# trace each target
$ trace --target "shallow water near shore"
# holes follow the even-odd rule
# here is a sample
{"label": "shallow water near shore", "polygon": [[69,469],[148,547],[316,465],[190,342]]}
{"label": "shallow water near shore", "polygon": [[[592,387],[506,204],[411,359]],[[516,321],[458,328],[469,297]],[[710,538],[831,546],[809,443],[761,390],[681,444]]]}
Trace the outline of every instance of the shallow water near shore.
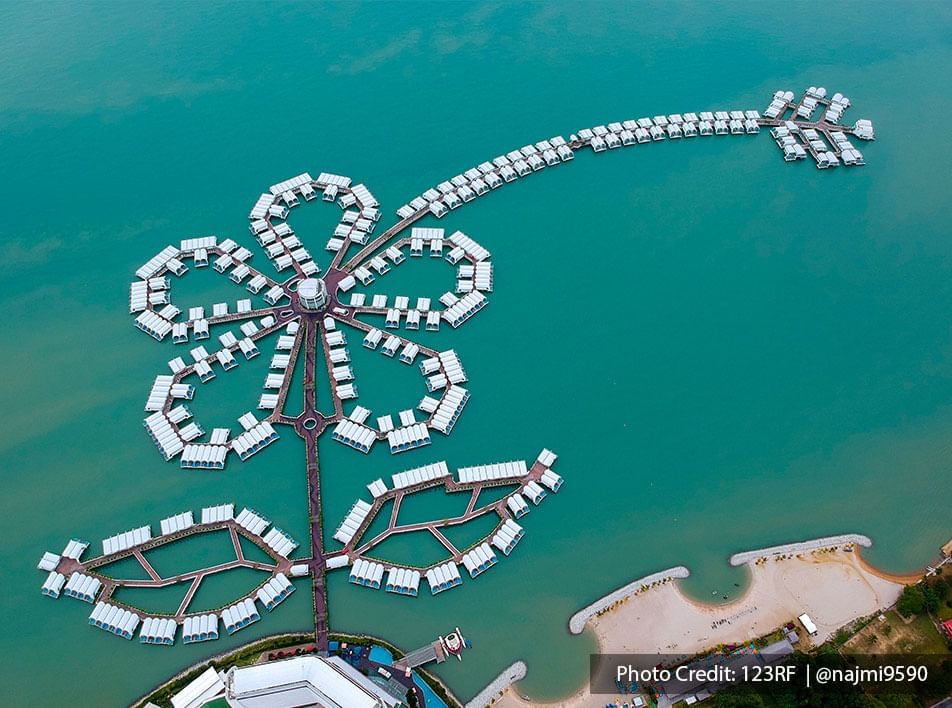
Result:
{"label": "shallow water near shore", "polygon": [[[145,647],[88,628],[86,604],[40,597],[36,559],[75,536],[93,541],[183,511],[226,501],[253,506],[302,543],[308,536],[303,444],[287,429],[269,450],[222,473],[184,471],[162,461],[140,425],[151,380],[182,350],[138,333],[126,309],[133,270],[168,243],[213,232],[249,246],[259,269],[271,268],[247,232],[246,216],[261,189],[303,171],[346,173],[373,190],[387,215],[432,184],[525,143],[609,121],[679,111],[765,107],[773,91],[821,84],[852,98],[848,119],[873,119],[878,140],[862,147],[867,167],[821,172],[808,163],[786,164],[767,135],[672,142],[591,154],[517,182],[427,225],[463,230],[493,252],[496,285],[488,307],[463,328],[423,340],[460,353],[473,396],[453,434],[420,451],[392,457],[380,446],[367,457],[324,438],[320,443],[326,538],[371,480],[439,459],[458,466],[534,457],[544,445],[556,451],[565,486],[525,517],[526,536],[510,558],[453,592],[411,599],[351,586],[340,572],[329,578],[330,622],[337,631],[370,632],[409,650],[459,625],[474,649],[435,670],[465,700],[518,657],[530,668],[519,690],[541,700],[571,693],[585,680],[593,636],[569,637],[566,620],[577,609],[637,577],[683,563],[693,574],[681,587],[700,600],[736,599],[747,577],[726,561],[736,551],[845,532],[863,532],[875,541],[863,558],[887,571],[909,572],[932,560],[947,537],[952,443],[952,252],[946,179],[952,146],[943,133],[952,98],[940,90],[952,64],[952,17],[946,4],[731,5],[561,4],[511,6],[414,4],[81,6],[50,2],[0,7],[0,146],[3,193],[16,196],[0,227],[4,328],[0,458],[4,621],[1,673],[10,705],[126,704],[183,667],[258,636],[310,627],[311,602],[306,581],[278,610],[233,637],[204,645]],[[228,424],[256,405],[270,352],[199,389],[192,408],[206,429]],[[415,404],[424,391],[399,363],[362,359],[355,367],[361,403],[380,415]],[[427,261],[418,282],[398,269],[368,291],[434,297],[453,286],[452,268]],[[192,271],[171,290],[180,307],[237,299],[246,291]],[[311,252],[321,252],[339,211],[314,203],[290,220]],[[190,559],[183,548],[175,556],[186,570],[215,552]],[[237,577],[235,596],[255,580]],[[54,667],[57,680],[35,680]]]}

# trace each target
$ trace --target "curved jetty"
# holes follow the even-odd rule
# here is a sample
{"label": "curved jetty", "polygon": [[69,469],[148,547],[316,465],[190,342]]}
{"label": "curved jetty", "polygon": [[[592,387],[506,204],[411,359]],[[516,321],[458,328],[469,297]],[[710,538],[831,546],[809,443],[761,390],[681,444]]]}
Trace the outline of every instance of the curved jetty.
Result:
{"label": "curved jetty", "polygon": [[521,661],[516,661],[505,669],[491,682],[472,699],[466,703],[465,708],[486,708],[511,685],[525,678],[527,671],[525,663]]}
{"label": "curved jetty", "polygon": [[592,618],[619,602],[636,593],[644,587],[674,579],[684,579],[690,575],[688,568],[681,566],[677,566],[648,575],[623,586],[603,597],[574,614],[569,620],[569,629],[572,634],[580,634],[584,629],[585,624]]}
{"label": "curved jetty", "polygon": [[[280,439],[279,426],[289,427],[305,441],[310,526],[310,557],[292,566],[286,557],[298,544],[277,528],[260,537],[267,522],[249,509],[244,518],[256,531],[232,518],[195,524],[187,513],[165,520],[161,536],[153,539],[147,526],[108,538],[101,558],[80,562],[86,543],[74,539],[61,556],[45,555],[39,566],[50,574],[41,591],[52,598],[64,593],[92,602],[100,598],[92,623],[125,637],[142,622],[143,642],[168,644],[170,623],[109,601],[118,582],[88,575],[109,560],[135,554],[150,576],[144,586],[171,583],[151,570],[141,551],[210,524],[259,540],[276,562],[264,565],[273,578],[220,613],[227,632],[235,631],[259,619],[258,602],[269,610],[291,592],[286,573],[312,576],[315,632],[318,649],[327,649],[326,570],[348,566],[354,583],[412,596],[426,579],[433,595],[461,584],[460,564],[474,578],[513,550],[524,532],[517,520],[562,482],[550,468],[556,457],[547,451],[530,467],[514,461],[461,469],[455,479],[441,462],[394,475],[391,489],[380,479],[369,485],[373,502],[358,500],[334,535],[345,547],[337,552],[324,550],[317,438],[329,430],[333,440],[366,455],[380,442],[394,455],[427,446],[454,429],[470,397],[466,368],[455,349],[437,350],[415,341],[412,332],[460,327],[485,309],[495,285],[491,252],[468,233],[417,223],[428,217],[439,218],[504,186],[550,168],[571,163],[581,150],[598,153],[668,141],[723,136],[752,136],[767,128],[788,162],[811,156],[819,169],[866,164],[851,139],[874,140],[873,125],[867,120],[841,125],[849,98],[811,86],[798,101],[790,91],[776,91],[763,113],[753,109],[707,111],[636,118],[581,129],[566,138],[557,135],[496,156],[435,185],[396,209],[398,221],[380,229],[381,206],[367,186],[342,175],[303,173],[273,185],[257,198],[248,216],[250,232],[270,263],[260,269],[252,264],[253,252],[232,239],[205,234],[168,245],[137,269],[129,290],[129,310],[136,327],[159,342],[169,339],[184,352],[168,361],[168,371],[155,377],[144,405],[144,428],[162,457],[186,469],[224,470],[230,457],[245,461]],[[266,341],[274,346],[256,410],[241,414],[236,426],[206,430],[191,414],[187,402],[222,375],[261,354]],[[399,411],[373,411],[356,403],[360,393],[349,347],[359,345],[419,371],[426,395]],[[397,526],[394,518],[380,537],[354,546],[385,500],[393,499],[395,511],[405,494],[440,485],[450,492],[470,489],[472,497],[465,515],[443,522]],[[363,292],[412,257],[448,266],[454,285],[437,298]],[[364,556],[392,534],[426,528],[447,548],[449,560],[429,567],[393,566]],[[173,283],[191,269],[209,268],[241,289],[233,301],[215,303],[209,313],[204,306],[179,307],[172,300]],[[293,211],[312,200],[337,205],[343,212],[321,251],[330,261],[324,269],[290,224]],[[440,532],[441,527],[495,512],[501,520],[492,534],[470,549],[458,549]],[[174,618],[177,623],[190,619],[186,642],[218,635],[205,616],[186,615],[187,605],[203,575],[221,569],[204,569],[188,576],[195,585]],[[304,410],[292,416],[284,411],[297,366],[303,366]],[[517,483],[520,490],[497,503],[476,507],[481,487]],[[330,393],[330,409],[318,410],[318,378]]]}
{"label": "curved jetty", "polygon": [[[689,577],[691,571],[683,565],[657,572],[634,581],[612,592],[574,614],[569,621],[569,629],[572,634],[580,634],[590,619],[637,592],[642,588],[672,579],[683,579]],[[855,545],[869,547],[873,544],[869,537],[859,534],[843,534],[737,553],[731,556],[729,561],[732,566],[739,566],[756,561],[762,558],[800,554],[818,550],[842,547],[850,548]]]}
{"label": "curved jetty", "polygon": [[868,548],[872,546],[872,541],[869,537],[859,534],[843,534],[776,546],[733,554],[728,561],[733,566],[739,566],[756,561],[761,558],[771,557],[783,555],[807,553],[815,550],[856,545]]}

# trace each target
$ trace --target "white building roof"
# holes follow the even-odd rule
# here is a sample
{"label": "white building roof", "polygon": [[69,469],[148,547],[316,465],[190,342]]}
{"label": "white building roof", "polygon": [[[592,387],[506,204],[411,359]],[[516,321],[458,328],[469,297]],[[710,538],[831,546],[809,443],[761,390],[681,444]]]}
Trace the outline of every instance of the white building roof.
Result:
{"label": "white building roof", "polygon": [[283,708],[290,706],[318,705],[345,708],[387,708],[400,704],[368,678],[337,657],[307,656],[230,669],[227,676],[227,699],[230,705],[237,708]]}
{"label": "white building roof", "polygon": [[172,708],[197,708],[212,698],[219,695],[224,691],[225,685],[214,667],[210,667],[182,690],[171,698]]}

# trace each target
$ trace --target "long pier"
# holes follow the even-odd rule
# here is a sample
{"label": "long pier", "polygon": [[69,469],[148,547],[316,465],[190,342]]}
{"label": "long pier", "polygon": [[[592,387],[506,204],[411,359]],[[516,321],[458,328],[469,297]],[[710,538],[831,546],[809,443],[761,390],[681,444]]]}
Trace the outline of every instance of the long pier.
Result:
{"label": "long pier", "polygon": [[[420,328],[421,313],[427,315],[426,329],[461,325],[485,305],[492,290],[492,267],[489,251],[465,234],[415,226],[431,216],[437,219],[502,187],[548,168],[570,163],[578,151],[607,152],[617,148],[719,135],[752,135],[767,127],[789,162],[810,155],[821,168],[865,163],[849,139],[873,140],[872,123],[839,124],[850,102],[839,93],[827,98],[825,89],[812,87],[797,101],[791,92],[777,91],[763,115],[756,110],[689,113],[627,120],[580,129],[565,139],[559,135],[497,156],[422,192],[397,210],[398,220],[374,237],[381,210],[371,191],[347,177],[323,173],[315,179],[306,173],[272,186],[249,213],[250,230],[284,280],[266,275],[248,263],[252,252],[229,239],[219,242],[216,236],[186,239],[178,246],[169,245],[138,269],[130,290],[130,311],[139,329],[160,341],[171,335],[176,344],[209,340],[211,330],[238,324],[242,336],[229,331],[219,337],[221,347],[210,353],[200,344],[192,348],[190,364],[180,356],[168,363],[172,374],[157,377],[146,405],[146,428],[166,460],[182,456],[182,467],[202,467],[210,457],[219,470],[232,452],[245,460],[278,437],[271,424],[291,427],[304,442],[309,511],[310,556],[296,562],[308,565],[313,587],[315,640],[325,650],[329,628],[325,578],[329,559],[354,563],[392,535],[427,529],[458,564],[465,554],[444,535],[443,529],[495,512],[500,520],[494,533],[514,517],[504,500],[479,506],[480,491],[491,486],[536,483],[550,468],[538,461],[522,476],[467,484],[449,477],[389,490],[375,497],[370,512],[342,550],[324,549],[318,437],[333,426],[337,440],[368,453],[372,444],[387,440],[394,454],[430,442],[429,432],[409,445],[394,442],[392,424],[364,425],[371,412],[345,414],[344,401],[357,397],[356,388],[335,367],[330,352],[345,343],[334,331],[365,334],[365,346],[376,347],[370,336],[386,337],[385,351],[412,364],[416,356],[425,356],[428,396],[420,405],[426,420],[394,429],[405,432],[416,425],[448,435],[469,395],[461,386],[467,380],[456,352],[440,352],[394,330]],[[277,574],[289,569],[291,561],[276,556],[274,565],[249,562],[241,552],[240,535],[262,545],[232,521],[174,534],[84,562],[64,557],[57,561],[56,570],[65,574],[88,572],[128,555],[137,558],[150,580],[116,581],[104,577],[105,598],[117,587],[157,587],[170,582],[192,583],[175,619],[188,618],[187,607],[205,576],[232,567],[259,567]],[[207,382],[215,378],[214,366],[227,370],[238,364],[238,356],[255,357],[266,338],[277,335],[284,365],[276,358],[262,396],[259,417],[249,412],[239,419],[244,431],[231,440],[228,429],[215,429],[211,442],[198,442],[204,433],[181,402],[195,395],[194,378]],[[345,295],[359,283],[365,286],[403,262],[408,244],[413,258],[429,247],[431,256],[441,256],[445,240],[450,250],[445,259],[460,267],[456,291],[442,295],[439,306],[418,309],[395,302],[383,306]],[[142,554],[149,549],[198,531],[228,528],[237,559],[170,579],[162,578]],[[190,308],[186,320],[170,299],[172,277],[211,264],[214,269],[268,304],[253,308],[250,297],[239,301],[235,313],[223,302],[206,318],[203,308]],[[294,208],[319,196],[345,210],[326,248],[334,253],[324,274],[287,220]],[[405,495],[438,486],[449,492],[471,492],[465,513],[451,519],[399,525],[397,514]],[[286,413],[293,372],[304,357],[304,406],[300,413]],[[393,500],[393,511],[386,530],[366,542],[360,539],[385,502]],[[319,350],[325,361],[324,373],[334,410],[320,411],[317,406]],[[358,444],[338,434],[345,420],[371,439]],[[315,281],[307,291],[323,293],[318,299],[302,298],[297,291],[305,281]],[[369,324],[368,318],[386,318],[382,328]]]}
{"label": "long pier", "polygon": [[308,563],[312,580],[315,634],[315,640],[320,651],[327,651],[329,627],[326,584],[325,580],[326,562],[324,557],[319,465],[318,460],[316,435],[315,431],[307,431],[305,439],[307,462],[307,471],[311,557]]}

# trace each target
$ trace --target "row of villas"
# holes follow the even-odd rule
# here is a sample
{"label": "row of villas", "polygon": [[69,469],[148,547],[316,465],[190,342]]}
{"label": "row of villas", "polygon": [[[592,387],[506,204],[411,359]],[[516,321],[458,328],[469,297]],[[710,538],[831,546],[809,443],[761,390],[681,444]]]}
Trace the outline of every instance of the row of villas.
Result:
{"label": "row of villas", "polygon": [[558,136],[520,148],[482,163],[426,191],[398,209],[396,214],[402,219],[407,219],[425,210],[441,219],[450,211],[485,194],[494,189],[549,166],[554,166],[573,159],[574,155],[564,138]]}
{"label": "row of villas", "polygon": [[[352,558],[347,552],[328,559],[328,567],[344,567],[350,564],[349,582],[372,589],[384,588],[388,592],[411,596],[417,596],[420,579],[425,579],[433,595],[460,585],[462,581],[457,566],[462,565],[473,579],[498,562],[497,551],[508,557],[525,533],[523,527],[510,518],[504,517],[488,541],[478,543],[461,555],[458,561],[447,561],[426,569],[409,568],[360,557]],[[529,469],[524,460],[458,469],[458,485],[474,485],[516,483],[523,486],[505,498],[508,509],[518,509],[520,517],[528,511],[527,498],[537,505],[546,495],[535,481],[527,480]],[[392,478],[394,490],[421,489],[452,481],[452,475],[446,463],[442,461],[394,474]],[[358,498],[335,532],[334,538],[348,549],[358,540],[373,518],[374,505]],[[558,457],[549,450],[543,450],[535,462],[545,468],[540,479],[553,493],[560,488],[563,478],[549,468]],[[376,501],[388,493],[388,488],[381,478],[366,486]]]}
{"label": "row of villas", "polygon": [[633,119],[582,129],[573,138],[590,145],[595,153],[622,147],[658,141],[716,135],[750,135],[759,133],[759,113],[753,110],[741,111],[724,111],[663,115],[647,118]]}
{"label": "row of villas", "polygon": [[[374,294],[369,305],[367,294],[360,292],[351,293],[350,305],[365,312],[385,315],[385,329],[399,329],[403,323],[407,330],[419,330],[425,315],[425,330],[439,331],[441,320],[457,327],[471,317],[488,302],[482,293],[492,292],[494,283],[493,268],[489,251],[463,232],[457,231],[446,238],[444,228],[414,227],[409,238],[387,247],[384,256],[376,256],[369,261],[381,276],[391,270],[384,260],[385,256],[395,266],[406,261],[401,248],[409,242],[411,257],[422,257],[425,244],[431,257],[442,257],[453,265],[457,265],[456,292],[446,292],[439,300],[445,309],[441,312],[431,309],[430,298],[417,298],[415,307],[410,309],[410,297],[396,296],[391,307],[387,294]],[[362,266],[355,269],[353,276],[367,287],[376,280],[368,268]],[[444,255],[444,243],[448,243],[450,248]],[[468,259],[471,263],[458,265],[463,259]]]}
{"label": "row of villas", "polygon": [[[437,357],[427,359],[421,366],[425,374],[434,371],[446,372],[434,374],[427,379],[429,389],[446,388],[441,400],[426,395],[417,407],[430,417],[424,421],[418,421],[412,409],[401,410],[398,415],[399,426],[395,426],[392,415],[379,416],[376,420],[377,429],[373,428],[366,422],[371,414],[370,410],[358,405],[342,420],[335,425],[331,432],[331,439],[367,454],[381,437],[386,437],[392,455],[431,443],[429,429],[435,429],[447,436],[452,431],[470,397],[469,392],[457,383],[466,382],[466,375],[454,351],[440,353],[447,363],[441,363]],[[427,362],[436,362],[428,367]]]}
{"label": "row of villas", "polygon": [[[276,572],[251,595],[223,608],[221,612],[189,615],[178,620],[172,617],[150,616],[144,612],[112,603],[104,592],[102,599],[96,599],[105,586],[100,577],[81,572],[86,566],[81,560],[90,543],[71,538],[61,554],[45,553],[38,564],[38,569],[49,573],[41,588],[42,594],[55,600],[61,594],[95,605],[89,617],[90,625],[126,639],[132,639],[138,627],[140,641],[147,644],[172,645],[180,625],[184,643],[190,643],[218,639],[220,619],[229,635],[260,619],[257,602],[270,612],[294,592],[294,586],[284,572]],[[252,509],[246,507],[236,517],[233,503],[202,508],[200,523],[196,523],[193,513],[189,510],[160,520],[161,536],[153,537],[151,526],[146,525],[108,537],[102,541],[103,558],[147,550],[173,541],[190,530],[212,531],[231,521],[253,537],[256,542],[278,557],[287,557],[299,546],[289,535]],[[299,563],[290,565],[290,576],[299,577],[310,573],[307,564]],[[81,570],[62,572],[63,559],[80,564]],[[123,581],[116,579],[115,584],[121,588]]]}
{"label": "row of villas", "polygon": [[278,272],[291,268],[304,277],[312,277],[321,271],[319,267],[286,222],[274,224],[275,219],[283,222],[287,219],[291,210],[300,205],[299,196],[306,201],[314,200],[319,189],[325,202],[337,202],[344,211],[340,220],[326,246],[329,251],[339,251],[348,241],[364,244],[380,218],[379,203],[367,187],[362,184],[353,185],[350,177],[322,172],[315,180],[307,172],[289,179],[272,186],[268,192],[261,195],[249,214],[250,230],[267,251]]}
{"label": "row of villas", "polygon": [[849,140],[848,136],[843,131],[834,131],[823,133],[814,128],[804,128],[792,121],[785,121],[784,124],[772,128],[770,132],[776,143],[783,152],[785,161],[790,162],[806,158],[808,154],[814,158],[818,169],[828,169],[842,164],[846,166],[865,166],[864,156]]}
{"label": "row of villas", "polygon": [[[196,268],[208,266],[208,253],[213,252],[219,254],[213,264],[215,270],[224,274],[230,267],[229,279],[240,285],[248,278],[247,289],[255,295],[270,286],[263,299],[273,305],[284,296],[283,290],[273,281],[257,271],[245,262],[253,256],[248,249],[241,247],[230,238],[219,243],[216,236],[183,239],[179,248],[169,245],[136,271],[140,280],[130,283],[130,313],[138,314],[134,322],[136,327],[161,342],[170,333],[175,344],[188,342],[190,331],[196,340],[209,338],[208,325],[203,308],[192,308],[188,320],[184,322],[175,321],[182,311],[170,302],[171,283],[166,274],[181,276],[188,270],[183,261],[191,258]],[[250,298],[237,301],[236,313],[249,312],[252,307]],[[230,314],[227,303],[219,303],[214,306],[214,317]]]}

